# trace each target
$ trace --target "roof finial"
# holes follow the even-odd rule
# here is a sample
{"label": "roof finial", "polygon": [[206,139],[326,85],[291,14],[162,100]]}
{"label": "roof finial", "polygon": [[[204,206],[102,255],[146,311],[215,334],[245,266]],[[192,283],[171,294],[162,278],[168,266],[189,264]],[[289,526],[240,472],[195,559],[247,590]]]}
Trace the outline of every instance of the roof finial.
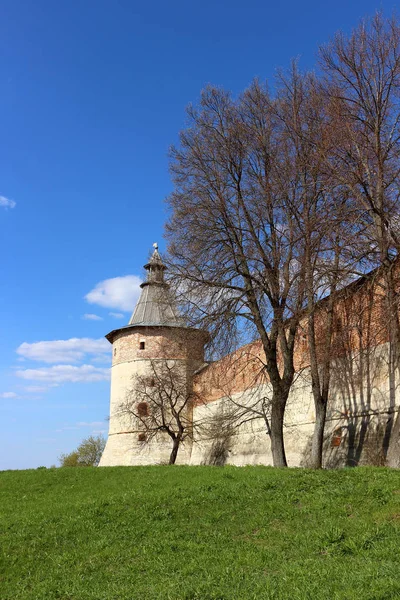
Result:
{"label": "roof finial", "polygon": [[158,249],[158,244],[156,241],[154,244],[153,242],[153,246],[157,251]]}

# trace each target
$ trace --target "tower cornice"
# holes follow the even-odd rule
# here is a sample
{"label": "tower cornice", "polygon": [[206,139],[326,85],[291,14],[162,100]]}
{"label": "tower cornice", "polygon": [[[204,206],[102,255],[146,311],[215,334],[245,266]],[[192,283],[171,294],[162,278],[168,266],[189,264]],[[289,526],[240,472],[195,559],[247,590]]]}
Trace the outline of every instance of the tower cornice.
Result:
{"label": "tower cornice", "polygon": [[111,331],[104,337],[112,344],[117,335],[122,332],[127,332],[142,331],[144,334],[147,330],[151,330],[174,329],[179,329],[183,331],[194,333],[204,336],[204,343],[206,343],[210,337],[208,332],[202,329],[187,326],[177,325],[156,325],[149,323],[143,323],[139,325],[127,325],[117,329]]}

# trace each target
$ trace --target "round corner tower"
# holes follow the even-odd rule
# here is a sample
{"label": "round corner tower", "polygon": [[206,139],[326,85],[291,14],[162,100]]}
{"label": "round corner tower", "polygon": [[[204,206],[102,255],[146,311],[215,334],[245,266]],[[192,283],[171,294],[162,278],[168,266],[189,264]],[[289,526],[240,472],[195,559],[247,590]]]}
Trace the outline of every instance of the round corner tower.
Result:
{"label": "round corner tower", "polygon": [[[142,292],[128,325],[110,332],[106,337],[112,345],[112,358],[109,431],[107,442],[99,466],[106,466],[152,464],[164,462],[169,454],[168,445],[155,439],[147,444],[143,444],[143,436],[138,425],[120,409],[133,389],[135,378],[150,376],[157,361],[172,361],[185,376],[188,394],[191,390],[192,375],[204,362],[204,346],[208,339],[208,334],[203,330],[187,327],[177,311],[173,297],[164,278],[165,266],[155,244],[155,249],[149,261],[144,267],[147,272],[147,280],[141,284]],[[180,452],[180,462],[189,462],[191,448],[186,445]]]}

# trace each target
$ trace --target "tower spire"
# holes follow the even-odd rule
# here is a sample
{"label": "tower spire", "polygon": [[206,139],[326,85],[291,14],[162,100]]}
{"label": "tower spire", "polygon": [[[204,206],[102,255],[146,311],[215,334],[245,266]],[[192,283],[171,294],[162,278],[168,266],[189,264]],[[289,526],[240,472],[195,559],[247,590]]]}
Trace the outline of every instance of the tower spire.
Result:
{"label": "tower spire", "polygon": [[182,318],[179,315],[168,286],[164,279],[164,273],[167,268],[163,261],[161,256],[158,251],[158,243],[153,243],[154,250],[149,260],[144,266],[147,272],[146,280],[141,284],[142,292],[128,325],[163,326],[181,327],[185,325]]}
{"label": "tower spire", "polygon": [[164,279],[164,272],[167,268],[164,264],[160,255],[158,251],[158,243],[153,243],[154,250],[150,258],[148,263],[143,266],[147,272],[147,277],[146,281],[141,284],[142,288],[150,284],[166,285]]}

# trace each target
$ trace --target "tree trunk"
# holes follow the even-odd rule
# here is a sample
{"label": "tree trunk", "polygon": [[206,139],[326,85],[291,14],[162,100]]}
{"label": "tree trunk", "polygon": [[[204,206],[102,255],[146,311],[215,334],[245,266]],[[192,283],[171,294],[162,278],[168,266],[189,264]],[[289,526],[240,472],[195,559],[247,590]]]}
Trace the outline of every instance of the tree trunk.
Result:
{"label": "tree trunk", "polygon": [[389,389],[389,406],[390,414],[387,422],[385,434],[383,442],[383,451],[386,455],[386,463],[388,467],[400,468],[400,416],[398,410],[396,410],[396,375],[399,369],[399,338],[400,338],[397,300],[395,290],[395,284],[393,276],[393,267],[387,258],[382,260],[385,264],[389,264],[385,279],[386,289],[386,303],[389,340],[389,354],[388,367]]}
{"label": "tree trunk", "polygon": [[285,399],[281,391],[281,397],[275,397],[276,393],[273,394],[271,413],[271,448],[273,460],[273,465],[276,467],[287,467],[287,464],[284,446],[283,427],[284,416],[287,397],[287,394]]}
{"label": "tree trunk", "polygon": [[315,401],[316,417],[313,434],[311,452],[309,464],[310,467],[316,469],[322,468],[323,443],[327,408],[327,403],[321,398],[317,401]]}
{"label": "tree trunk", "polygon": [[170,456],[169,461],[169,465],[171,465],[175,464],[179,448],[181,439],[177,436],[173,441],[173,447]]}
{"label": "tree trunk", "polygon": [[394,424],[391,431],[391,436],[389,446],[387,453],[387,458],[386,462],[387,466],[394,468],[400,468],[400,413],[398,410],[392,415],[390,415],[390,419],[392,422],[394,418]]}

